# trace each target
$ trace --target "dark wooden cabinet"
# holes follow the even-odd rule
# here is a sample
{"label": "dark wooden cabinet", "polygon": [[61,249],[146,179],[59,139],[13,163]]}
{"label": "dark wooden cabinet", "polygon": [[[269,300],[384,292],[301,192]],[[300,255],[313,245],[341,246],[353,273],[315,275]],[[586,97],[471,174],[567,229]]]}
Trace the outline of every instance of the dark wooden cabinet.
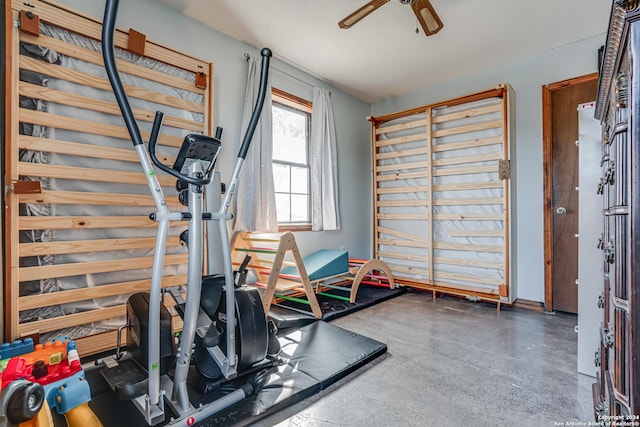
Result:
{"label": "dark wooden cabinet", "polygon": [[600,72],[596,116],[602,125],[602,176],[597,191],[603,195],[603,234],[598,244],[603,254],[603,292],[598,304],[603,310],[600,330],[601,344],[595,358],[598,369],[596,382],[593,386],[595,417],[605,425],[608,420],[638,420],[632,416],[640,414],[640,367],[638,360],[640,351],[640,205],[640,1],[615,0],[613,4],[606,44]]}

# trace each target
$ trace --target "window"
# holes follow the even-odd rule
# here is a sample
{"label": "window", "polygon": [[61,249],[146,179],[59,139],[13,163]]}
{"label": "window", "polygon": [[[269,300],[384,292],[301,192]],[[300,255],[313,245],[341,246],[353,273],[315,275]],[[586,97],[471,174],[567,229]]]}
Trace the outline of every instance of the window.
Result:
{"label": "window", "polygon": [[310,176],[309,153],[309,141],[311,118],[311,103],[280,90],[273,88],[272,92],[273,100],[272,104],[273,136],[273,170],[278,224],[280,229],[310,229],[311,221],[310,212]]}

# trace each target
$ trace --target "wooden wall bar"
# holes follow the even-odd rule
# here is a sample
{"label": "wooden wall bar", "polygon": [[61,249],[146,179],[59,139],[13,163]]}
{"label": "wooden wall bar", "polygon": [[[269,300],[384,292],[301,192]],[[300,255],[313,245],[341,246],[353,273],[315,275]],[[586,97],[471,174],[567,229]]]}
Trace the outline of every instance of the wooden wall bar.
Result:
{"label": "wooden wall bar", "polygon": [[511,303],[509,264],[511,260],[509,241],[510,236],[509,205],[510,179],[508,175],[510,158],[509,97],[510,88],[504,84],[494,89],[381,117],[371,117],[374,175],[374,254],[387,263],[401,283],[415,287],[505,303]]}
{"label": "wooden wall bar", "polygon": [[[127,294],[148,290],[156,224],[147,217],[154,209],[145,178],[104,71],[98,44],[101,34],[101,22],[51,1],[12,1],[5,22],[19,22],[19,12],[25,9],[38,16],[41,23],[39,36],[21,32],[19,26],[7,25],[6,100],[6,145],[4,156],[7,183],[11,188],[6,197],[5,221],[6,231],[4,288],[5,306],[5,342],[29,334],[39,334],[44,338],[63,333],[77,339],[82,353],[93,353],[115,347],[114,318],[123,318]],[[159,139],[159,159],[171,165],[186,133],[212,133],[212,64],[146,40],[144,61],[130,53],[118,54],[117,64],[145,140],[157,109],[165,113],[163,131]],[[186,283],[186,252],[177,235],[187,227],[185,222],[173,222],[168,240],[163,287],[178,286]],[[175,179],[159,171],[159,179],[171,210],[182,210],[174,191]],[[127,50],[128,32],[116,30],[116,47]],[[40,56],[30,46],[55,53],[50,57]],[[205,75],[207,84],[196,86],[196,73]]]}

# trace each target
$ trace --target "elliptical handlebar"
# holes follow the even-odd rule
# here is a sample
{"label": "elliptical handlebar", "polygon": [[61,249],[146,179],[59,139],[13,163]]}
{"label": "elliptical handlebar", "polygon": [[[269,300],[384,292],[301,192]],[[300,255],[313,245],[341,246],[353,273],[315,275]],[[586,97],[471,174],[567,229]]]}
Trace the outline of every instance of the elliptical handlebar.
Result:
{"label": "elliptical handlebar", "polygon": [[272,51],[268,48],[264,48],[261,50],[262,62],[261,73],[258,97],[251,116],[250,121],[239,152],[238,157],[245,159],[247,153],[253,136],[265,101],[266,95],[270,59],[272,55]]}
{"label": "elliptical handlebar", "polygon": [[[102,50],[105,68],[115,96],[134,146],[144,144],[139,128],[120,79],[115,61],[114,42],[115,23],[119,0],[106,0],[102,32]],[[263,48],[261,52],[262,60],[260,83],[257,99],[237,157],[244,159],[250,146],[264,103],[266,96],[270,59],[273,52],[268,48]],[[157,110],[150,136],[148,153],[153,163],[160,169],[183,181],[196,185],[206,185],[211,181],[205,177],[201,179],[188,176],[164,164],[157,158],[155,150],[157,140],[162,125],[163,113]]]}
{"label": "elliptical handlebar", "polygon": [[114,93],[133,143],[135,147],[144,143],[139,129],[125,92],[116,67],[114,47],[114,39],[115,23],[119,0],[106,0],[105,12],[103,21],[102,34],[102,52],[106,71]]}
{"label": "elliptical handlebar", "polygon": [[149,156],[154,164],[160,169],[178,179],[194,185],[207,185],[211,179],[210,177],[198,178],[194,178],[186,175],[162,163],[158,158],[156,154],[156,144],[160,129],[162,125],[163,117],[163,112],[157,111],[155,116],[148,147]]}

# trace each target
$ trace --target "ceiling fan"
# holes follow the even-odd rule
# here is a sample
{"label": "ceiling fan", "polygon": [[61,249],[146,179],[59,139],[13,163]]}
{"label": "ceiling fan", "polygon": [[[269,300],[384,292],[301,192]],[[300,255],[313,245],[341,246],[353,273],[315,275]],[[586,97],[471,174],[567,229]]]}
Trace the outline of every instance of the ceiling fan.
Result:
{"label": "ceiling fan", "polygon": [[[434,9],[429,0],[398,0],[403,4],[407,4],[411,6],[426,36],[430,36],[435,34],[443,28],[443,24]],[[367,16],[391,0],[372,0],[367,3],[343,19],[338,24],[341,29],[348,29]]]}

